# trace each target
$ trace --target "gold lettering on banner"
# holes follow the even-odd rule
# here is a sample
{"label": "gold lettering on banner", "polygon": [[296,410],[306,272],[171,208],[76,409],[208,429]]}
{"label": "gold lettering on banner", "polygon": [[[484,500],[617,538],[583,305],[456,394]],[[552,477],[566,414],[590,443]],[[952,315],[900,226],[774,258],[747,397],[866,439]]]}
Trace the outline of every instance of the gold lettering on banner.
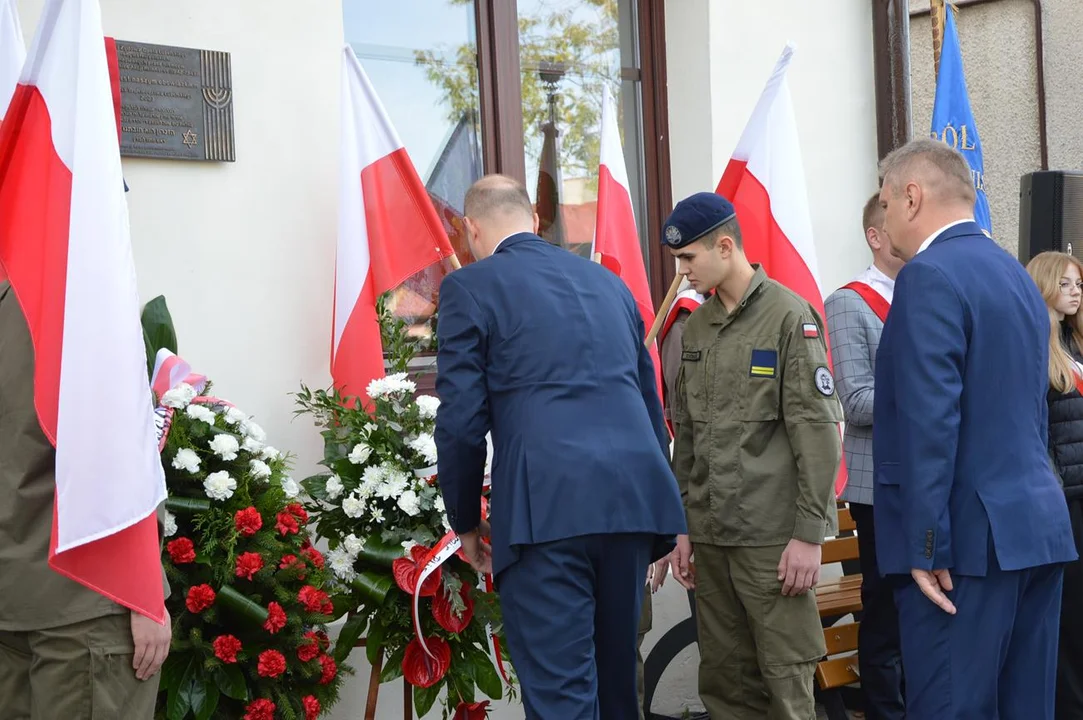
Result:
{"label": "gold lettering on banner", "polygon": [[[972,151],[976,149],[976,144],[970,141],[970,132],[967,125],[962,125],[958,131],[949,123],[941,132],[933,131],[930,134],[931,139],[942,142],[958,151]],[[971,168],[972,181],[977,192],[986,193],[984,174]]]}

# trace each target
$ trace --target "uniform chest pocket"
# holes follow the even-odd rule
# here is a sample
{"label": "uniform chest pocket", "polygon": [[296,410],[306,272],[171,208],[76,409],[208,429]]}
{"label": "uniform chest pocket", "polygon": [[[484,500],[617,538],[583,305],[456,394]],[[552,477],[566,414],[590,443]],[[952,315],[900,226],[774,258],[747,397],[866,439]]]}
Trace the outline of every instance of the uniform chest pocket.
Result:
{"label": "uniform chest pocket", "polygon": [[739,409],[740,419],[747,422],[764,422],[773,421],[779,418],[782,372],[777,344],[773,341],[769,342],[760,341],[746,344],[742,349],[743,364],[740,381],[740,402]]}
{"label": "uniform chest pocket", "polygon": [[679,377],[679,394],[683,399],[682,414],[693,421],[704,422],[708,421],[709,393],[709,381],[708,362],[709,348],[701,349],[686,349],[682,351],[682,358]]}

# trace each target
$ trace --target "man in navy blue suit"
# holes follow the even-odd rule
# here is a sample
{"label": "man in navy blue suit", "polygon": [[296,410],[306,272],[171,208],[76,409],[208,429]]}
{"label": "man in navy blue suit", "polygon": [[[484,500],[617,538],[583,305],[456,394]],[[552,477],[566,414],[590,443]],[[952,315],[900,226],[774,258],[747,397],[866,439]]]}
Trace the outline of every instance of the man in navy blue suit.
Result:
{"label": "man in navy blue suit", "polygon": [[[474,567],[495,574],[511,658],[521,683],[527,717],[565,720],[628,719],[637,717],[636,664],[637,629],[648,565],[673,549],[676,534],[687,532],[679,492],[668,462],[669,444],[651,358],[644,344],[644,327],[629,290],[614,273],[537,237],[538,220],[524,187],[508,177],[491,175],[478,181],[465,196],[465,222],[472,252],[479,261],[447,276],[440,287],[437,391],[441,401],[436,423],[439,480],[450,521]],[[491,537],[480,513],[487,432],[493,440]]]}
{"label": "man in navy blue suit", "polygon": [[884,227],[894,254],[904,260],[877,355],[873,432],[876,478],[874,511],[877,557],[882,573],[893,578],[901,628],[908,717],[917,720],[981,719],[1040,720],[1053,718],[1057,638],[1063,564],[1076,558],[1066,505],[1046,452],[1049,316],[1042,298],[1021,264],[982,232],[973,219],[975,193],[969,168],[961,155],[945,144],[919,139],[893,152],[881,164]]}

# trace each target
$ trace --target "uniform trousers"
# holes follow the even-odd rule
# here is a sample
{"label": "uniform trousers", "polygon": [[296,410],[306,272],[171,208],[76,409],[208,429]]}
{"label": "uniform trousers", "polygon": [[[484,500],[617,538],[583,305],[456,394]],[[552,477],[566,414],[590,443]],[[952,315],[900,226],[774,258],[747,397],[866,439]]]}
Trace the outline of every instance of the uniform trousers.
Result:
{"label": "uniform trousers", "polygon": [[632,720],[638,716],[636,664],[637,636],[647,570],[656,538],[649,534],[596,534],[531,545],[520,545],[518,561],[500,572],[497,579],[506,638],[512,661],[521,684],[526,720]]}
{"label": "uniform trousers", "polygon": [[816,717],[813,684],[816,663],[824,656],[826,649],[814,592],[810,591],[796,597],[783,596],[777,570],[785,545],[761,547],[724,547],[698,543],[694,546],[698,643],[700,652],[699,695],[710,717],[729,720],[812,720]]}
{"label": "uniform trousers", "polygon": [[[1077,560],[1065,565],[1060,620],[1056,692],[1056,720],[1078,720],[1083,717],[1083,560]],[[1083,558],[1083,497],[1070,497],[1067,503],[1077,550]],[[1077,493],[1081,488],[1073,488]]]}
{"label": "uniform trousers", "polygon": [[1000,570],[990,538],[988,571],[984,577],[952,576],[953,590],[946,593],[957,609],[951,616],[928,599],[910,578],[895,591],[900,622],[908,720],[1053,720],[1063,565],[1059,564],[1014,571]]}
{"label": "uniform trousers", "polygon": [[130,614],[126,612],[105,616],[52,629],[26,632],[0,632],[0,717],[4,720],[149,720],[153,719],[160,673],[145,681],[138,680],[133,669],[134,647],[130,624]]}

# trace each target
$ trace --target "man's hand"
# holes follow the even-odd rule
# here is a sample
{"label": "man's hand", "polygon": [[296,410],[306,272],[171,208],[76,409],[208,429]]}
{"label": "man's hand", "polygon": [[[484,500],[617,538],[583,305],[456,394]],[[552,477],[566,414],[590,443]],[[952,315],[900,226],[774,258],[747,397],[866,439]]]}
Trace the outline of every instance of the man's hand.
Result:
{"label": "man's hand", "polygon": [[483,519],[475,530],[457,535],[461,541],[463,551],[472,567],[479,572],[485,574],[491,574],[492,566],[491,545],[482,538],[488,538],[491,531],[490,523]]}
{"label": "man's hand", "polygon": [[945,591],[953,591],[953,586],[949,570],[945,569],[928,571],[919,569],[911,569],[912,576],[924,595],[946,612],[950,614],[956,614],[956,608],[946,595]]}
{"label": "man's hand", "polygon": [[674,577],[684,588],[691,590],[695,588],[694,568],[691,562],[693,548],[688,535],[677,535],[677,542],[676,547],[669,557]]}
{"label": "man's hand", "polygon": [[133,668],[139,681],[145,681],[158,673],[168,654],[171,640],[171,621],[167,610],[165,616],[165,624],[161,625],[147,617],[135,612],[131,612],[131,627],[134,644]]}
{"label": "man's hand", "polygon": [[669,555],[660,559],[651,565],[648,571],[648,577],[652,594],[656,593],[664,584],[667,574],[668,576],[670,562]]}
{"label": "man's hand", "polygon": [[788,596],[798,596],[808,591],[818,582],[821,565],[822,549],[820,545],[806,542],[796,539],[791,539],[782,554],[778,568],[778,580],[783,583],[782,594]]}

